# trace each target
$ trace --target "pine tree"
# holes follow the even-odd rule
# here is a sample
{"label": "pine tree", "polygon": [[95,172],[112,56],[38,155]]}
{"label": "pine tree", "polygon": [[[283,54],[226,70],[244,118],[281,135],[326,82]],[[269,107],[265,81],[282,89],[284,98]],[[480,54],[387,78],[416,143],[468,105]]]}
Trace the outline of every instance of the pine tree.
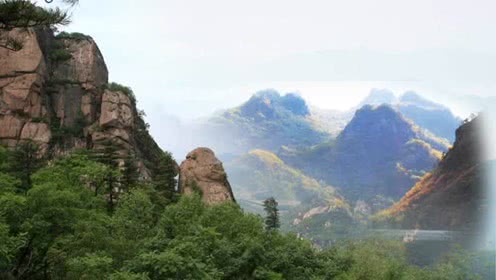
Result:
{"label": "pine tree", "polygon": [[[23,30],[27,30],[27,28],[42,27],[52,28],[58,25],[66,25],[70,23],[68,12],[60,9],[61,8],[45,8],[37,6],[36,3],[30,0],[0,0],[0,47],[14,51],[20,50],[23,46],[23,42],[9,35],[9,31],[17,28]],[[71,5],[75,5],[79,0],[63,0],[59,1]],[[52,3],[54,0],[44,0],[48,3]]]}
{"label": "pine tree", "polygon": [[124,158],[124,164],[122,168],[122,181],[121,179],[122,186],[125,191],[128,191],[137,185],[140,175],[137,167],[135,163],[136,159],[130,152],[129,155]]}
{"label": "pine tree", "polygon": [[177,176],[177,168],[175,162],[170,153],[163,153],[160,157],[159,162],[156,167],[153,171],[154,176],[152,180],[156,190],[160,192],[166,198],[170,201],[175,201],[176,197],[176,189],[177,181],[175,177]]}
{"label": "pine tree", "polygon": [[119,168],[119,161],[121,157],[118,152],[122,149],[121,145],[117,144],[116,142],[109,139],[105,139],[96,143],[97,148],[93,154],[93,159],[110,167],[107,173],[105,181],[105,192],[108,196],[108,207],[110,212],[113,212],[115,204],[115,200],[117,197],[117,191],[121,186],[120,177],[118,172]]}
{"label": "pine tree", "polygon": [[43,160],[39,153],[39,146],[30,141],[18,144],[15,149],[9,155],[9,170],[12,175],[17,178],[22,182],[20,187],[22,192],[27,192],[32,186],[31,175],[36,171],[42,166]]}
{"label": "pine tree", "polygon": [[273,197],[271,197],[266,199],[263,203],[265,212],[266,212],[265,222],[266,230],[277,230],[280,226],[279,216],[278,203]]}

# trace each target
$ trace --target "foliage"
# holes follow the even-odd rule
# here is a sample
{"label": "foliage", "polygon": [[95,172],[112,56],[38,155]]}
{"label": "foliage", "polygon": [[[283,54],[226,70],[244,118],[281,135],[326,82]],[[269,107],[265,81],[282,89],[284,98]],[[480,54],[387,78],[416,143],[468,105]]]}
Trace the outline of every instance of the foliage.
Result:
{"label": "foliage", "polygon": [[120,84],[115,82],[112,82],[107,85],[107,89],[111,91],[120,92],[124,93],[127,97],[128,96],[133,104],[136,104],[136,99],[135,95],[133,91],[130,87],[126,86]]}
{"label": "foliage", "polygon": [[[120,194],[113,211],[107,211],[108,193],[104,192],[108,172],[115,169],[111,159],[96,161],[92,153],[80,151],[55,161],[37,171],[31,176],[32,186],[27,192],[16,193],[15,188],[7,187],[18,179],[9,175],[0,177],[0,279],[7,279],[471,279],[465,255],[457,255],[432,268],[419,268],[407,265],[403,244],[394,242],[374,241],[346,243],[324,250],[318,250],[309,242],[294,235],[265,230],[263,220],[259,215],[247,214],[236,204],[229,202],[212,206],[205,205],[198,194],[180,197],[176,203],[164,203],[156,198],[161,194],[151,186],[140,183]],[[0,149],[0,174],[9,167],[5,162],[10,157],[5,149]]]}
{"label": "foliage", "polygon": [[279,215],[278,204],[276,200],[272,197],[265,199],[264,202],[264,209],[266,213],[265,222],[265,228],[268,230],[275,230],[279,228],[280,226]]}
{"label": "foliage", "polygon": [[[23,42],[17,38],[12,36],[8,32],[16,28],[25,31],[29,28],[36,27],[45,27],[52,28],[58,25],[66,25],[70,22],[68,12],[60,9],[61,8],[49,8],[37,6],[36,3],[30,0],[0,0],[0,47],[8,49],[12,51],[20,51],[23,47]],[[65,0],[64,2],[73,5],[78,1],[76,0]]]}
{"label": "foliage", "polygon": [[43,160],[38,152],[38,147],[35,143],[28,141],[29,142],[24,142],[17,145],[12,153],[10,153],[9,160],[9,173],[21,181],[18,191],[23,192],[27,192],[31,188],[32,184],[31,176],[37,169],[41,167]]}
{"label": "foliage", "polygon": [[87,40],[91,38],[90,36],[81,33],[75,32],[69,33],[64,31],[57,34],[56,39],[69,39],[78,41]]}
{"label": "foliage", "polygon": [[49,54],[49,58],[55,63],[58,63],[66,61],[71,59],[72,57],[71,53],[68,51],[63,43],[59,41],[55,41],[51,50]]}

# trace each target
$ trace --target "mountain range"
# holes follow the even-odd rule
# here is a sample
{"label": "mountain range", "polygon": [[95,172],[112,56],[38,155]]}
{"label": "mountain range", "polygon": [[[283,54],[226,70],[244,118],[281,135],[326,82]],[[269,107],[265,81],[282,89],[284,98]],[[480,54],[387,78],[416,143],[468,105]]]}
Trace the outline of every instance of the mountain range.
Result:
{"label": "mountain range", "polygon": [[346,196],[352,199],[359,199],[370,198],[376,195],[384,195],[388,197],[398,198],[426,172],[433,168],[442,155],[448,148],[449,144],[441,139],[433,137],[404,117],[388,105],[382,105],[376,106],[366,105],[360,109],[356,111],[355,115],[342,132],[332,141],[308,148],[304,150],[296,150],[284,147],[280,151],[281,158],[291,165],[314,177],[340,188]]}

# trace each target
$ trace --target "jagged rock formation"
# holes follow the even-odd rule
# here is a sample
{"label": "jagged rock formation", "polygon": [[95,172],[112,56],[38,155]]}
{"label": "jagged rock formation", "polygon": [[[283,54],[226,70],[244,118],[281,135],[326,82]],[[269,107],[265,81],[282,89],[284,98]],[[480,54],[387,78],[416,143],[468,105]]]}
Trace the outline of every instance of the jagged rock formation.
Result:
{"label": "jagged rock formation", "polygon": [[180,164],[179,187],[179,192],[186,194],[190,194],[196,192],[200,193],[204,202],[210,205],[221,203],[227,201],[235,201],[233,193],[225,172],[221,161],[217,159],[213,151],[208,148],[197,148],[188,154],[185,160]]}
{"label": "jagged rock formation", "polygon": [[13,30],[12,34],[23,41],[24,47],[18,52],[0,48],[0,144],[13,147],[22,141],[31,140],[40,146],[42,153],[51,156],[55,156],[67,153],[76,148],[97,148],[107,141],[119,147],[119,154],[134,156],[143,177],[150,177],[150,170],[163,152],[148,133],[146,125],[138,113],[132,93],[108,86],[108,72],[102,54],[91,37],[80,34],[67,34],[55,37],[49,29],[29,29],[25,31]]}
{"label": "jagged rock formation", "polygon": [[284,161],[316,178],[324,180],[331,185],[341,188],[343,194],[350,199],[369,199],[377,195],[383,195],[387,197],[399,198],[426,172],[432,169],[438,161],[444,151],[448,149],[447,143],[440,142],[426,134],[414,124],[403,118],[401,114],[388,105],[374,106],[366,105],[355,113],[354,117],[333,142],[320,145],[304,151],[297,151],[286,149],[281,150],[280,155]]}
{"label": "jagged rock formation", "polygon": [[481,158],[480,117],[461,126],[456,132],[456,140],[453,147],[445,156],[434,171],[426,175],[397,203],[387,210],[378,215],[378,220],[386,220],[400,226],[407,228],[433,229],[446,230],[477,229],[483,218],[483,213],[487,212],[483,188],[484,176]]}

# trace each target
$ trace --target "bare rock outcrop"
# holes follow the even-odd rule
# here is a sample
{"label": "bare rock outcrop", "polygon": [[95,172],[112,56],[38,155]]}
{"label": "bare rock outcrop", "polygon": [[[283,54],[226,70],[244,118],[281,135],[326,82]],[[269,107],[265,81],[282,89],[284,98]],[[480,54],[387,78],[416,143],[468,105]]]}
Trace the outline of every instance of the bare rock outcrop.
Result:
{"label": "bare rock outcrop", "polygon": [[121,92],[116,92],[105,90],[102,98],[101,113],[99,122],[102,127],[107,127],[128,128],[132,127],[133,123],[133,114],[132,110],[133,104],[128,96]]}
{"label": "bare rock outcrop", "polygon": [[17,51],[0,48],[0,145],[15,147],[19,142],[32,141],[39,145],[41,153],[53,157],[64,155],[78,148],[98,149],[109,144],[117,148],[116,152],[124,158],[130,156],[136,159],[135,163],[140,172],[142,178],[149,178],[153,175],[151,170],[158,164],[163,152],[150,135],[145,121],[139,115],[133,98],[128,93],[110,89],[108,81],[108,71],[103,57],[96,43],[91,37],[77,33],[67,33],[56,36],[48,29],[30,29],[23,31],[15,29],[9,32],[9,36],[14,37],[23,42],[23,48]]}
{"label": "bare rock outcrop", "polygon": [[199,192],[202,196],[203,201],[209,205],[221,203],[227,201],[235,201],[230,184],[227,179],[227,175],[224,169],[221,161],[217,159],[213,151],[208,148],[197,148],[188,154],[185,161],[182,162],[180,166],[179,189],[180,192],[186,194],[190,194],[194,192]]}
{"label": "bare rock outcrop", "polygon": [[57,66],[53,74],[54,78],[58,80],[64,80],[79,83],[84,89],[89,90],[95,89],[101,87],[107,83],[108,79],[108,71],[102,55],[97,45],[91,37],[85,37],[87,38],[67,39],[69,38],[59,39],[60,43],[63,45],[65,50],[71,54],[71,58]]}

